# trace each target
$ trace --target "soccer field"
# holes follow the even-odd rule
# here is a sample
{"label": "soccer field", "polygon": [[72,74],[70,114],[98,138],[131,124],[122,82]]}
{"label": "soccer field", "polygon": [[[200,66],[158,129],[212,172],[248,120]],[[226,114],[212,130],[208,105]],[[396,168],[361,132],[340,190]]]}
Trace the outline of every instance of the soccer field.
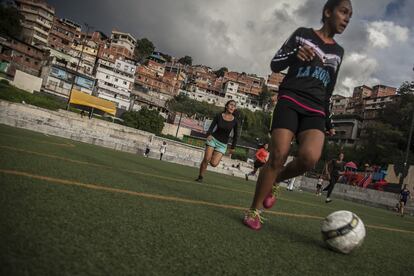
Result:
{"label": "soccer field", "polygon": [[[219,174],[208,172],[202,185],[193,181],[197,175],[197,169],[146,158],[139,156],[2,125],[0,125],[0,275],[264,275],[408,275],[414,273],[414,220],[411,216],[402,218],[391,212],[337,199],[328,205],[321,198],[306,192],[284,192],[271,211],[265,213],[266,221],[261,231],[255,232],[242,225],[243,211],[250,205],[255,186],[254,182]],[[362,247],[348,256],[328,250],[321,239],[320,228],[321,220],[336,209],[354,211],[366,224],[367,236]]]}

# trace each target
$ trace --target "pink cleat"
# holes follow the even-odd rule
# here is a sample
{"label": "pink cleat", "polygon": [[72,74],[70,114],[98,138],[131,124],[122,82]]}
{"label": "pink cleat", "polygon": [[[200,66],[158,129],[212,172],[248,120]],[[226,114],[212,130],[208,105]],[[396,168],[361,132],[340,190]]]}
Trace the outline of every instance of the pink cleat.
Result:
{"label": "pink cleat", "polygon": [[279,187],[280,188],[278,184],[274,184],[276,185],[273,185],[272,190],[265,198],[263,202],[263,207],[267,209],[271,209],[277,200],[277,198],[280,193]]}
{"label": "pink cleat", "polygon": [[251,229],[256,230],[256,231],[260,230],[264,219],[261,215],[261,213],[259,210],[255,209],[249,209],[246,213],[243,220],[243,224],[244,224]]}

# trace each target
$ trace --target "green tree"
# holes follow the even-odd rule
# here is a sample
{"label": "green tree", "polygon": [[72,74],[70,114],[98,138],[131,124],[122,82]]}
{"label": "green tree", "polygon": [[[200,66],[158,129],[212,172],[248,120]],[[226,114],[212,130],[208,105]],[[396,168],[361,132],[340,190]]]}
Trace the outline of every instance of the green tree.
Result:
{"label": "green tree", "polygon": [[223,77],[226,71],[227,72],[228,72],[228,68],[226,67],[221,67],[221,68],[215,71],[214,72],[217,77]]}
{"label": "green tree", "polygon": [[187,56],[181,57],[178,61],[178,62],[184,65],[188,65],[191,66],[192,64],[192,57],[185,55]]}
{"label": "green tree", "polygon": [[261,106],[263,106],[270,102],[270,99],[272,95],[272,92],[269,91],[267,85],[263,85],[262,88],[262,90],[258,97],[259,102]]}
{"label": "green tree", "polygon": [[265,112],[261,111],[257,111],[253,112],[247,109],[239,109],[240,116],[240,120],[242,124],[241,129],[241,140],[242,140],[251,144],[255,144],[257,138],[262,142],[267,142],[269,139],[270,117],[270,113]]}
{"label": "green tree", "polygon": [[0,5],[0,34],[9,36],[17,38],[21,38],[20,37],[22,31],[22,27],[21,22],[24,18],[15,7],[9,6]]}
{"label": "green tree", "polygon": [[365,163],[381,165],[385,165],[393,162],[394,159],[401,155],[402,152],[397,145],[401,144],[404,140],[404,136],[402,131],[396,128],[389,124],[386,124],[382,122],[378,122],[366,127],[364,140],[362,141],[362,145],[359,149],[360,155],[358,159],[359,163]]}
{"label": "green tree", "polygon": [[179,94],[167,103],[168,107],[171,111],[183,113],[190,117],[194,116],[199,119],[209,118],[213,118],[216,114],[222,111],[223,109],[214,105],[215,104],[210,104],[206,102],[200,102],[189,98],[188,96]]}
{"label": "green tree", "polygon": [[124,121],[124,125],[138,129],[146,131],[157,134],[160,134],[164,126],[164,118],[155,110],[150,110],[145,107],[144,106],[141,110],[128,112],[123,113],[121,117]]}
{"label": "green tree", "polygon": [[153,43],[149,40],[147,38],[143,38],[137,40],[134,52],[135,58],[140,62],[141,62],[145,59],[152,54],[155,49],[155,47]]}
{"label": "green tree", "polygon": [[171,62],[172,58],[170,55],[163,53],[160,52],[159,54],[168,62]]}
{"label": "green tree", "polygon": [[414,87],[413,83],[405,82],[401,86],[398,91],[399,95],[398,99],[393,103],[386,106],[380,115],[380,120],[384,123],[390,125],[394,129],[402,132],[402,134],[405,139],[400,140],[398,144],[398,148],[403,151],[405,151],[407,143],[408,136],[412,118],[414,110]]}

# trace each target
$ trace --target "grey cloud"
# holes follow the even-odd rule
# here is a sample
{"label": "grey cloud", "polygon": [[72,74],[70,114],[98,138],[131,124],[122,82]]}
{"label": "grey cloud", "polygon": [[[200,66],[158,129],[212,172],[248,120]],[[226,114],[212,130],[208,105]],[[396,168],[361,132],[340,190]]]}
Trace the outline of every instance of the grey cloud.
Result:
{"label": "grey cloud", "polygon": [[[80,23],[87,21],[98,29],[109,34],[113,27],[132,34],[139,38],[146,37],[153,41],[159,50],[178,57],[185,55],[191,55],[195,63],[201,63],[216,68],[225,66],[232,70],[249,72],[265,76],[270,73],[269,62],[275,52],[296,28],[303,26],[319,28],[324,1],[316,0],[262,0],[258,1],[240,0],[211,0],[207,1],[197,0],[176,0],[172,1],[160,0],[121,0],[117,1],[103,0],[77,0],[67,1],[49,0],[55,6],[59,16],[68,17]],[[358,1],[353,0],[354,16],[344,34],[334,38],[345,48],[346,57],[355,54],[367,57],[360,63],[347,61],[342,65],[337,92],[344,94],[349,93],[345,85],[350,78],[354,84],[379,79],[390,85],[398,86],[402,79],[411,79],[411,73],[404,68],[410,61],[408,57],[412,53],[413,45],[412,40],[386,49],[373,49],[369,41],[366,26],[369,22],[376,20],[394,20],[409,27],[412,33],[414,27],[410,11],[414,10],[413,1],[405,1],[402,9],[396,9],[394,14],[386,14],[386,8],[393,0]],[[374,62],[379,65],[373,67]]]}

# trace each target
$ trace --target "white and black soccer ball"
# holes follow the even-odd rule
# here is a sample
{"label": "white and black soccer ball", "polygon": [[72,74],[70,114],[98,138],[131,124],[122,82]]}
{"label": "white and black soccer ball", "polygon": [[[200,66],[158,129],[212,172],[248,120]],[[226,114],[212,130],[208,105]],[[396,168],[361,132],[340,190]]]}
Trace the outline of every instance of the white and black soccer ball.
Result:
{"label": "white and black soccer ball", "polygon": [[349,211],[342,210],[329,214],[322,222],[321,229],[323,240],[327,243],[328,247],[334,250],[345,254],[349,254],[353,250],[357,248],[362,244],[365,237],[366,233],[365,227],[361,219],[355,214]]}

